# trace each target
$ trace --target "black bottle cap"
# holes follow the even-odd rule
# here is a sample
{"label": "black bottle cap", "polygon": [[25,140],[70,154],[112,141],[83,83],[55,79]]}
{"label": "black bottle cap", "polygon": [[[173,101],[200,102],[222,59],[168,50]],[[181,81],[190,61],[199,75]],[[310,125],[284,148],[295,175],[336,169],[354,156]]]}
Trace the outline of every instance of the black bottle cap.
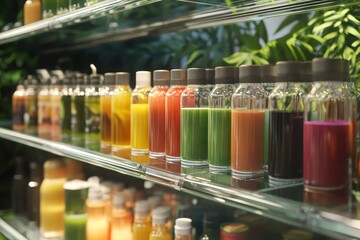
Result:
{"label": "black bottle cap", "polygon": [[87,76],[84,74],[80,73],[76,73],[76,84],[79,85],[85,85],[87,81]]}
{"label": "black bottle cap", "polygon": [[116,83],[115,73],[111,72],[107,72],[109,73],[105,73],[104,78],[103,84],[108,86],[115,85]]}
{"label": "black bottle cap", "polygon": [[239,67],[239,79],[240,83],[261,83],[261,73],[260,66],[258,65],[243,65]]}
{"label": "black bottle cap", "polygon": [[187,81],[189,85],[206,85],[206,72],[205,68],[189,68],[187,71],[187,77],[188,81]]}
{"label": "black bottle cap", "polygon": [[172,69],[171,72],[171,79],[170,84],[173,85],[187,85],[187,71],[184,69]]}
{"label": "black bottle cap", "polygon": [[294,61],[281,61],[276,63],[277,81],[278,82],[302,82],[302,66],[300,62]]}
{"label": "black bottle cap", "polygon": [[275,83],[276,81],[276,76],[277,78],[276,71],[276,66],[274,65],[262,65],[260,66],[261,76],[261,82],[266,83]]}
{"label": "black bottle cap", "polygon": [[234,70],[234,83],[240,83],[239,72],[239,67],[235,67],[233,68]]}
{"label": "black bottle cap", "polygon": [[218,84],[233,84],[234,82],[234,68],[229,66],[221,66],[215,68],[215,83]]}
{"label": "black bottle cap", "polygon": [[312,65],[313,81],[348,81],[349,79],[349,61],[342,59],[336,59],[314,58],[312,61]]}
{"label": "black bottle cap", "polygon": [[206,81],[207,85],[214,85],[215,83],[215,70],[213,69],[207,68],[206,71]]}
{"label": "black bottle cap", "polygon": [[129,85],[130,83],[130,74],[127,72],[117,72],[116,75],[116,79],[115,81],[116,85]]}
{"label": "black bottle cap", "polygon": [[153,72],[154,86],[158,85],[159,86],[169,86],[170,84],[170,74],[168,70],[156,70]]}

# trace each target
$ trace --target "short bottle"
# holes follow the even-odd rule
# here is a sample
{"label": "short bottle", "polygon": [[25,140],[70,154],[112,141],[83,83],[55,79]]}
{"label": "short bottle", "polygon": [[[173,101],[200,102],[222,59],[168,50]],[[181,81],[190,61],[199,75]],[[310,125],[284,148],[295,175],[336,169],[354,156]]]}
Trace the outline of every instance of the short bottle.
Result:
{"label": "short bottle", "polygon": [[21,131],[22,133],[25,129],[24,119],[25,107],[25,81],[24,79],[20,79],[15,91],[13,94],[12,99],[12,129],[16,131]]}
{"label": "short bottle", "polygon": [[149,213],[150,215],[150,206],[148,201],[144,200],[140,200],[135,203],[134,213],[133,233],[133,240],[149,240],[149,238],[151,230],[151,219]]}
{"label": "short bottle", "polygon": [[111,240],[132,240],[133,238],[131,229],[132,227],[132,216],[130,211],[126,209],[125,205],[126,201],[125,193],[121,192],[116,192],[113,197],[113,202],[112,217],[111,224],[112,222],[111,231]]}
{"label": "short bottle", "polygon": [[347,188],[349,176],[349,162],[353,163],[356,152],[355,142],[356,136],[356,100],[344,83],[348,81],[349,77],[348,61],[341,59],[325,59],[315,58],[312,62],[313,75],[314,83],[320,86],[316,92],[310,93],[305,97],[303,153],[304,155],[304,180],[305,190],[310,191],[333,191]]}
{"label": "short bottle", "polygon": [[210,68],[206,68],[206,84],[210,91],[211,92],[215,87],[215,70]]}
{"label": "short bottle", "polygon": [[38,69],[37,71],[41,86],[40,87],[38,97],[38,136],[42,138],[50,139],[51,137],[51,109],[50,88],[50,76],[47,70],[45,69]]}
{"label": "short bottle", "polygon": [[111,105],[112,97],[115,85],[115,73],[106,73],[104,76],[104,80],[102,85],[100,89],[100,151],[103,153],[110,154],[112,150],[111,142],[112,128],[112,110]]}
{"label": "short bottle", "polygon": [[175,240],[192,240],[192,224],[191,226],[192,220],[189,218],[178,218],[177,220],[176,218],[174,229]]}
{"label": "short bottle", "polygon": [[168,217],[162,207],[159,207],[155,208],[152,214],[152,226],[149,239],[152,240],[169,240],[171,239],[171,235],[169,230],[166,224],[168,220]]}
{"label": "short bottle", "polygon": [[63,82],[64,76],[63,72],[59,70],[53,70],[55,71],[51,71],[51,87],[49,92],[50,96],[51,116],[51,128],[50,135],[52,140],[56,141],[60,141],[61,139],[61,128],[60,124],[61,116],[60,118],[61,112],[61,91],[63,86]]}
{"label": "short bottle", "polygon": [[231,112],[231,163],[232,175],[233,177],[244,178],[262,176],[263,174],[264,156],[264,138],[265,116],[267,94],[263,89],[261,83],[260,66],[252,65],[244,65],[239,68],[240,84],[233,96],[231,102],[232,109]]}
{"label": "short bottle", "polygon": [[93,186],[89,188],[89,193],[87,203],[86,202],[87,207],[87,211],[88,217],[87,221],[86,230],[87,240],[109,239],[109,233],[110,235],[108,217],[106,213],[106,202],[104,198],[103,193],[100,186]]}
{"label": "short bottle", "polygon": [[187,77],[185,69],[172,69],[171,74],[170,87],[166,94],[165,101],[165,145],[166,161],[171,162],[180,162],[180,109],[181,111],[180,103],[181,93],[185,90],[187,83]]}
{"label": "short bottle", "polygon": [[72,92],[71,101],[71,141],[73,145],[81,147],[85,147],[85,93],[86,75],[82,74],[76,74],[76,86]]}
{"label": "short bottle", "polygon": [[41,185],[40,190],[40,231],[42,236],[46,238],[58,237],[62,237],[64,233],[64,212],[65,208],[64,197],[64,185],[66,181],[66,170],[64,165],[62,161],[56,160],[47,160],[44,165],[44,179]]}
{"label": "short bottle", "polygon": [[99,89],[102,76],[98,74],[91,74],[90,77],[90,85],[86,87],[85,92],[85,104],[84,102],[85,110],[85,148],[95,151],[100,151],[100,94]]}
{"label": "short bottle", "polygon": [[152,158],[161,158],[165,156],[165,101],[166,92],[168,91],[170,83],[170,76],[169,71],[165,70],[154,70],[153,75],[154,86],[149,94],[149,156]]}
{"label": "short bottle", "polygon": [[149,115],[148,96],[151,89],[151,73],[147,71],[137,71],[136,74],[136,86],[132,93],[131,104],[131,147],[132,155],[147,155],[149,150],[149,128],[148,123]]}
{"label": "short bottle", "polygon": [[112,130],[111,137],[112,151],[113,155],[129,159],[131,158],[131,146],[130,142],[131,124],[130,114],[131,106],[131,89],[129,85],[130,83],[130,77],[129,73],[125,72],[117,72],[115,75],[115,84],[116,86],[113,93],[111,105],[112,115]]}
{"label": "short bottle", "polygon": [[61,92],[61,97],[60,102],[61,100],[60,111],[60,123],[61,141],[67,143],[71,143],[71,138],[72,124],[71,126],[72,116],[71,108],[72,104],[72,98],[74,87],[74,83],[76,79],[74,74],[69,72],[65,74],[65,77],[63,82],[63,86]]}
{"label": "short bottle", "polygon": [[217,172],[230,171],[231,155],[231,98],[235,90],[233,83],[234,83],[234,72],[233,67],[215,67],[215,87],[209,97],[208,129],[208,162],[210,171]]}
{"label": "short bottle", "polygon": [[88,195],[88,191],[89,185],[86,181],[78,180],[67,181],[64,185],[65,195],[65,213],[64,226],[65,230],[64,237],[65,240],[86,240],[86,227],[87,221],[86,204],[86,200]]}
{"label": "short bottle", "polygon": [[208,150],[208,98],[210,94],[210,90],[206,85],[206,70],[202,68],[191,68],[187,70],[187,80],[188,84],[181,96],[181,161],[182,165],[201,166],[207,166]]}
{"label": "short bottle", "polygon": [[42,17],[41,8],[41,0],[26,0],[26,1],[24,5],[24,25],[25,25],[39,21]]}

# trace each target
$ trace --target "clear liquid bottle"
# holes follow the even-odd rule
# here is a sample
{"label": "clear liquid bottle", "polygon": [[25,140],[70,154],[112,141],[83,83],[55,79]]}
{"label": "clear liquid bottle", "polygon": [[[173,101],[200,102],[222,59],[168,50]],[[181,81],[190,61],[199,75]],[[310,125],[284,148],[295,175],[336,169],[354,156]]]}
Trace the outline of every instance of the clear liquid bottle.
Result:
{"label": "clear liquid bottle", "polygon": [[60,122],[61,116],[60,118],[61,112],[61,92],[63,85],[64,75],[62,71],[58,70],[53,70],[55,71],[51,71],[51,86],[50,90],[51,114],[51,139],[55,141],[60,141],[61,139],[61,129]]}
{"label": "clear liquid bottle", "polygon": [[112,147],[112,151],[113,155],[129,159],[131,158],[130,138],[131,126],[130,112],[131,106],[131,89],[129,85],[130,83],[130,77],[129,73],[125,72],[117,72],[115,77],[116,85],[112,98],[112,103],[111,107],[112,111],[112,133],[111,137]]}
{"label": "clear liquid bottle", "polygon": [[27,198],[27,204],[26,208],[27,212],[27,219],[31,222],[36,223],[34,224],[39,225],[40,221],[40,186],[43,178],[41,169],[38,163],[39,162],[30,162],[29,166],[30,170],[30,174],[29,179],[27,186],[26,192]]}
{"label": "clear liquid bottle", "polygon": [[15,91],[13,94],[12,99],[12,129],[16,131],[21,131],[21,132],[25,130],[24,118],[25,108],[25,81],[22,79],[20,79]]}
{"label": "clear liquid bottle", "polygon": [[71,101],[71,140],[73,145],[81,147],[85,147],[85,93],[86,75],[82,74],[76,74],[76,86],[72,92]]}
{"label": "clear liquid bottle", "polygon": [[150,206],[147,200],[141,200],[136,202],[135,207],[135,211],[133,227],[133,240],[149,240],[151,229],[151,219],[149,213],[150,215]]}
{"label": "clear liquid bottle", "polygon": [[72,114],[71,110],[72,104],[72,97],[74,88],[74,84],[76,80],[75,75],[71,73],[67,73],[64,79],[62,91],[61,89],[61,98],[60,115],[61,141],[67,143],[71,143],[72,119]]}
{"label": "clear liquid bottle", "polygon": [[230,170],[231,156],[231,131],[231,98],[235,90],[233,83],[234,83],[234,71],[233,67],[215,67],[215,87],[209,97],[208,136],[208,159],[210,171],[221,172]]}
{"label": "clear liquid bottle", "polygon": [[210,93],[215,87],[215,70],[210,68],[207,68],[206,71],[206,82],[208,89],[209,87]]}
{"label": "clear liquid bottle", "polygon": [[115,73],[106,73],[104,77],[104,81],[100,89],[100,145],[100,149],[102,153],[110,154],[112,151],[111,141],[112,127],[112,110],[111,105],[112,97],[115,86]]}
{"label": "clear liquid bottle", "polygon": [[38,97],[38,136],[42,138],[50,139],[51,137],[51,109],[50,88],[50,76],[47,70],[45,69],[39,69],[37,71],[41,85],[40,86]]}
{"label": "clear liquid bottle", "polygon": [[85,104],[84,102],[85,110],[85,148],[95,151],[100,151],[100,94],[99,89],[102,76],[98,74],[91,74],[90,77],[90,85],[86,87],[85,92]]}
{"label": "clear liquid bottle", "polygon": [[192,224],[191,226],[192,220],[189,218],[178,218],[177,220],[176,218],[174,229],[175,240],[192,240]]}
{"label": "clear liquid bottle", "polygon": [[111,240],[132,240],[133,238],[131,229],[132,227],[132,215],[130,211],[126,209],[125,205],[126,201],[126,199],[125,194],[121,192],[118,192],[114,194],[113,200],[112,219],[111,236]]}
{"label": "clear liquid bottle", "polygon": [[262,87],[261,82],[260,66],[252,65],[244,65],[239,68],[240,84],[233,96],[231,102],[232,109],[231,114],[231,159],[232,177],[253,177],[263,175],[264,157],[264,138],[265,116],[267,94]]}
{"label": "clear liquid bottle", "polygon": [[303,146],[304,162],[304,180],[305,190],[312,191],[334,191],[347,188],[349,176],[349,163],[354,164],[356,149],[355,145],[356,133],[356,100],[344,83],[349,80],[349,65],[348,61],[341,59],[325,59],[315,58],[312,62],[313,80],[321,87],[314,93],[309,93],[305,98]]}
{"label": "clear liquid bottle", "polygon": [[191,68],[187,70],[187,81],[188,85],[181,95],[181,161],[182,165],[207,166],[208,148],[208,98],[210,94],[210,90],[206,85],[206,70],[202,68]]}
{"label": "clear liquid bottle", "polygon": [[170,76],[169,71],[165,70],[155,70],[153,73],[154,86],[149,94],[149,154],[151,158],[163,158],[165,155],[165,100],[166,92],[168,91],[170,83]]}
{"label": "clear liquid bottle", "polygon": [[147,155],[149,150],[149,130],[148,117],[149,113],[148,98],[149,93],[151,90],[151,73],[147,71],[137,71],[136,74],[136,86],[132,93],[131,104],[131,145],[132,155]]}
{"label": "clear liquid bottle", "polygon": [[185,69],[172,69],[171,72],[171,76],[170,87],[166,94],[165,101],[165,145],[166,161],[173,162],[180,162],[180,114],[181,106],[180,108],[181,93],[185,90],[187,82],[187,77]]}
{"label": "clear liquid bottle", "polygon": [[46,238],[58,237],[62,237],[64,233],[64,212],[65,208],[64,197],[64,185],[66,181],[66,170],[64,165],[62,161],[56,160],[47,160],[44,165],[44,179],[41,185],[40,190],[40,231],[42,236]]}
{"label": "clear liquid bottle", "polygon": [[161,208],[163,207],[159,207],[155,208],[152,214],[152,226],[150,234],[149,240],[169,240],[171,239],[171,235],[169,230],[166,224],[168,220],[168,217],[165,213],[164,215],[165,211]]}
{"label": "clear liquid bottle", "polygon": [[276,64],[277,78],[277,82],[275,87],[269,97],[269,157],[268,168],[270,185],[280,185],[293,182],[302,181],[303,177],[303,118],[304,104],[303,100],[305,93],[301,83],[301,74],[302,68],[299,62],[279,62]]}

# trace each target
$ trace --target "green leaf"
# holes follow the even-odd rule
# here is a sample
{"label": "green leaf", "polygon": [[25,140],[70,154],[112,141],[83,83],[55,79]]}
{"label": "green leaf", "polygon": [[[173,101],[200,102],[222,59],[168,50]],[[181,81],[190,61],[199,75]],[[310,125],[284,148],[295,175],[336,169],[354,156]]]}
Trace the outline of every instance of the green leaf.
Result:
{"label": "green leaf", "polygon": [[352,22],[358,25],[360,24],[360,21],[351,14],[349,14],[347,15],[347,19],[348,19]]}
{"label": "green leaf", "polygon": [[327,41],[331,39],[336,38],[338,36],[338,32],[332,32],[328,34],[323,37],[324,40]]}
{"label": "green leaf", "polygon": [[314,27],[313,31],[316,35],[317,34],[321,32],[327,28],[333,25],[333,23],[331,22],[328,22],[321,24],[315,27]]}
{"label": "green leaf", "polygon": [[201,50],[196,50],[198,51],[194,51],[190,56],[187,62],[187,65],[190,66],[199,56],[200,58],[201,52]]}
{"label": "green leaf", "polygon": [[291,15],[289,16],[287,16],[279,25],[275,31],[275,33],[277,33],[284,29],[285,28],[291,25],[296,21],[297,21],[295,17]]}
{"label": "green leaf", "polygon": [[347,26],[345,30],[345,32],[350,34],[358,38],[360,38],[360,32],[353,27],[351,26]]}
{"label": "green leaf", "polygon": [[350,45],[355,48],[358,46],[359,46],[360,42],[360,40],[357,40],[355,41]]}
{"label": "green leaf", "polygon": [[327,11],[322,15],[325,17],[336,14],[336,11],[334,10],[329,10],[331,11]]}

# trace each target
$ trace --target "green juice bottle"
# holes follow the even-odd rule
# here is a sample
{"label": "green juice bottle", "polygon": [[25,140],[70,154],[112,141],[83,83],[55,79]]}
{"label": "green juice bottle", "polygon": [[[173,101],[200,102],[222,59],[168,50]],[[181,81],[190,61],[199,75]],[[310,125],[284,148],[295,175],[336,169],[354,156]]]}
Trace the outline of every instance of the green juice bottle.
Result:
{"label": "green juice bottle", "polygon": [[61,92],[61,97],[60,102],[61,100],[60,109],[60,121],[61,141],[67,143],[71,143],[71,117],[72,119],[71,110],[71,106],[72,98],[74,87],[74,83],[76,79],[74,74],[68,73],[67,73],[64,79],[64,84],[63,88]]}
{"label": "green juice bottle", "polygon": [[187,73],[188,79],[188,85],[181,95],[181,159],[182,165],[193,165],[191,166],[207,165],[208,149],[208,98],[210,94],[210,90],[206,85],[206,70],[202,68],[190,68]]}
{"label": "green juice bottle", "polygon": [[71,139],[73,145],[81,147],[85,147],[85,91],[86,75],[82,74],[76,74],[76,86],[71,97]]}
{"label": "green juice bottle", "polygon": [[96,151],[100,151],[100,98],[99,87],[102,76],[97,74],[90,75],[90,85],[86,88],[85,93],[85,148]]}
{"label": "green juice bottle", "polygon": [[215,87],[209,97],[209,105],[208,128],[208,159],[210,171],[230,171],[230,166],[231,158],[230,154],[231,150],[231,137],[230,133],[231,123],[231,97],[235,90],[233,83],[234,83],[234,67],[215,67]]}

